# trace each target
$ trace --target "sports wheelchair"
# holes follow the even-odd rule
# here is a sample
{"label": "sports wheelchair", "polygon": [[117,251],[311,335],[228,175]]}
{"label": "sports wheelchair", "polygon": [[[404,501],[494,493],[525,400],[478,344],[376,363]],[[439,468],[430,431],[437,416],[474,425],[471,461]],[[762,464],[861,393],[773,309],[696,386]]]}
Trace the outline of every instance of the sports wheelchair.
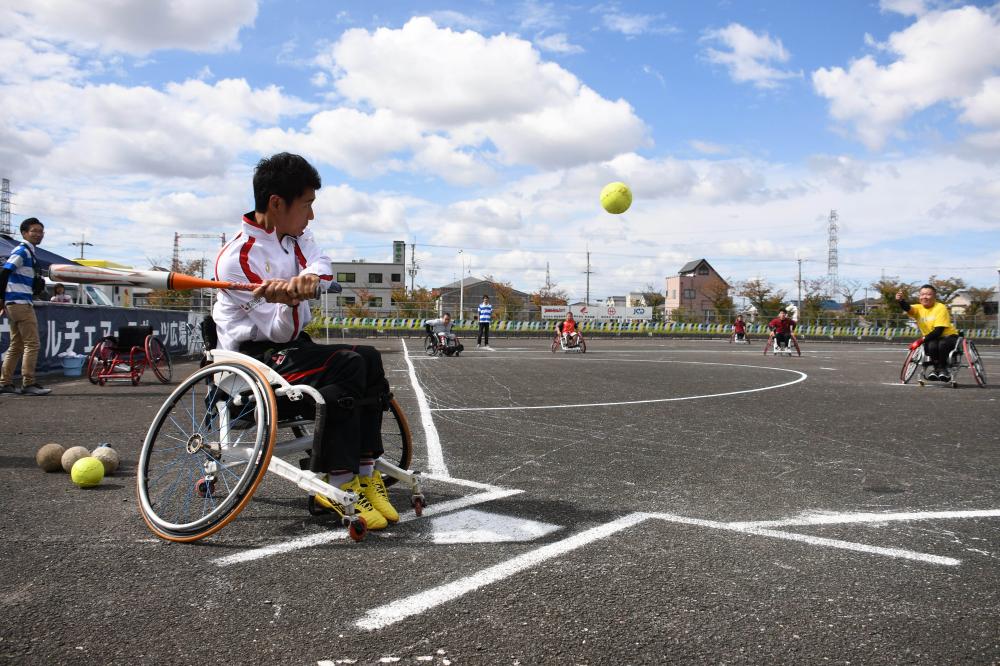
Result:
{"label": "sports wheelchair", "polygon": [[[321,441],[327,405],[318,390],[306,385],[292,385],[271,368],[252,357],[236,352],[209,349],[205,351],[206,364],[181,383],[160,407],[143,442],[137,472],[137,490],[141,515],[151,531],[160,538],[177,542],[193,542],[213,534],[228,524],[246,507],[267,470],[292,482],[309,494],[309,513],[320,513],[312,496],[320,493],[347,510],[340,520],[353,540],[361,541],[368,531],[364,520],[353,513],[357,495],[328,484],[321,475],[307,470],[308,456],[296,466],[280,458],[285,455],[307,455]],[[389,394],[378,398],[384,412],[381,436],[385,453],[375,461],[387,487],[399,481],[409,484],[415,515],[421,515],[425,502],[417,472],[407,471],[412,459],[412,440],[408,422],[396,400]],[[340,407],[360,407],[364,402],[342,397]],[[279,432],[291,434],[279,442]]]}
{"label": "sports wheelchair", "polygon": [[774,356],[782,355],[786,355],[790,357],[793,352],[793,348],[797,356],[801,357],[801,350],[795,337],[790,337],[788,344],[781,346],[777,346],[773,331],[769,336],[764,348],[764,352],[765,357],[770,351]]}
{"label": "sports wheelchair", "polygon": [[733,331],[730,337],[729,342],[739,344],[745,344],[749,345],[751,343],[750,338],[748,333],[744,332],[742,338],[738,338],[738,332]]}
{"label": "sports wheelchair", "polygon": [[[958,387],[957,376],[962,367],[969,366],[975,382],[979,387],[985,387],[987,383],[986,373],[980,356],[973,341],[966,338],[964,332],[960,331],[955,346],[949,354],[948,361],[948,367],[951,378],[950,385],[954,388]],[[931,360],[926,353],[923,344],[925,337],[921,337],[910,344],[908,353],[900,373],[900,381],[904,384],[909,383],[920,367],[921,371],[917,382],[922,386],[926,385],[926,369],[931,364]]]}
{"label": "sports wheelchair", "polygon": [[116,336],[106,336],[96,343],[88,356],[86,364],[86,374],[91,383],[103,386],[109,381],[130,381],[132,385],[138,385],[146,367],[150,367],[161,383],[169,383],[172,376],[172,362],[169,352],[160,340],[154,335],[152,326],[125,326],[118,329]]}
{"label": "sports wheelchair", "polygon": [[563,352],[571,352],[586,353],[587,346],[583,334],[579,331],[575,331],[575,336],[571,334],[565,337],[559,326],[551,344],[551,350],[553,354],[561,349]]}
{"label": "sports wheelchair", "polygon": [[424,327],[427,334],[424,345],[425,353],[429,356],[459,356],[464,349],[464,345],[456,337],[450,341],[445,333],[434,333],[429,325]]}

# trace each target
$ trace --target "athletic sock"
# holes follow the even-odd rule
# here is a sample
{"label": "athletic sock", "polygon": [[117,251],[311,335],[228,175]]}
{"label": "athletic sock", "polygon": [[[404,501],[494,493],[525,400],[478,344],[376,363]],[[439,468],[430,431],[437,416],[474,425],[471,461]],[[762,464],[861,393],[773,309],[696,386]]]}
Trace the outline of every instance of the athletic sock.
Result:
{"label": "athletic sock", "polygon": [[361,458],[359,466],[359,477],[372,477],[374,469],[374,459],[366,458]]}
{"label": "athletic sock", "polygon": [[356,475],[353,472],[340,470],[334,470],[329,473],[329,479],[328,483],[334,487],[339,488],[343,485],[352,481]]}

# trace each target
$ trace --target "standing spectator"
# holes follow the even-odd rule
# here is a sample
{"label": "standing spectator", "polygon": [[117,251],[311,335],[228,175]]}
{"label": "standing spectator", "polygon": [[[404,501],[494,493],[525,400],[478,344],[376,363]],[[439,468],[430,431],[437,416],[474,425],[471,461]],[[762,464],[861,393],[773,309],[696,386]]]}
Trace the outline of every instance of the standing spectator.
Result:
{"label": "standing spectator", "polygon": [[[23,221],[19,227],[23,240],[14,250],[0,269],[0,315],[6,310],[10,325],[10,343],[0,372],[0,395],[19,393],[25,395],[39,396],[48,394],[51,390],[38,384],[35,378],[35,371],[40,345],[37,319],[32,302],[33,296],[44,292],[44,281],[38,273],[34,250],[44,236],[44,225],[36,218],[31,217]],[[14,374],[21,361],[22,389],[14,389]]]}
{"label": "standing spectator", "polygon": [[73,303],[72,299],[65,291],[64,284],[58,283],[53,286],[53,295],[50,300],[50,302],[59,303]]}
{"label": "standing spectator", "polygon": [[478,318],[479,326],[477,340],[477,347],[484,346],[489,349],[489,330],[492,319],[492,312],[493,308],[489,301],[489,297],[484,295],[481,303],[478,307]]}

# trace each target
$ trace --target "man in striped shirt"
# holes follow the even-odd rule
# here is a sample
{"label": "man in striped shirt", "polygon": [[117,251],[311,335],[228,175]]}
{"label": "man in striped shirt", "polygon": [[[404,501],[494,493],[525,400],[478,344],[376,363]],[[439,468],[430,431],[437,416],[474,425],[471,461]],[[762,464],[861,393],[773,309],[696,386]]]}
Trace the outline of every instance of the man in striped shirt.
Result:
{"label": "man in striped shirt", "polygon": [[489,297],[484,294],[482,302],[478,307],[478,320],[479,326],[477,340],[477,347],[485,346],[489,348],[489,329],[492,318],[492,306],[489,301]]}
{"label": "man in striped shirt", "polygon": [[[28,218],[21,223],[20,230],[24,240],[14,250],[0,269],[0,315],[6,313],[10,326],[10,341],[0,373],[0,395],[19,394],[37,396],[49,394],[51,390],[36,383],[35,372],[40,345],[37,320],[32,301],[36,276],[35,247],[40,244],[44,235],[44,225],[36,218]],[[14,374],[20,361],[23,388],[14,389]]]}

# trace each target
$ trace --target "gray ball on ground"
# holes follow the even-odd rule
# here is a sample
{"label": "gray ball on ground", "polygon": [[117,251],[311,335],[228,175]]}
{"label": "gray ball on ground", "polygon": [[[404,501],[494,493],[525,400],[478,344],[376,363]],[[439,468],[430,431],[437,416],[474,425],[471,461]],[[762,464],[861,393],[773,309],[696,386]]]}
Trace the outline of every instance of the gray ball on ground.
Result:
{"label": "gray ball on ground", "polygon": [[62,470],[61,460],[65,451],[63,447],[56,443],[48,443],[39,448],[36,454],[36,464],[46,472],[56,472]]}
{"label": "gray ball on ground", "polygon": [[91,455],[101,461],[104,467],[104,471],[105,475],[113,474],[120,464],[120,459],[118,454],[112,447],[106,446],[101,446],[93,450]]}
{"label": "gray ball on ground", "polygon": [[66,450],[61,457],[61,466],[65,472],[70,473],[73,466],[76,462],[82,458],[90,456],[90,452],[86,447],[80,446],[75,446]]}

